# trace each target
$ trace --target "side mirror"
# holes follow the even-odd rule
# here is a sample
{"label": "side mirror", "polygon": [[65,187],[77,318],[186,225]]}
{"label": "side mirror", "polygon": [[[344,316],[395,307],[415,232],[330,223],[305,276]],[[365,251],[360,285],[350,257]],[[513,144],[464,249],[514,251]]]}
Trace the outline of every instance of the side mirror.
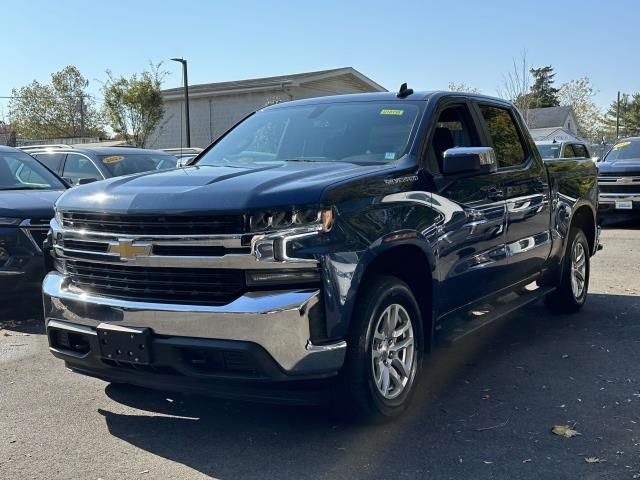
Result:
{"label": "side mirror", "polygon": [[93,178],[81,178],[76,181],[77,185],[82,185],[92,183],[98,180],[99,179]]}
{"label": "side mirror", "polygon": [[497,162],[494,150],[490,147],[457,147],[446,150],[443,155],[442,174],[449,175],[465,173],[489,173],[497,171]]}

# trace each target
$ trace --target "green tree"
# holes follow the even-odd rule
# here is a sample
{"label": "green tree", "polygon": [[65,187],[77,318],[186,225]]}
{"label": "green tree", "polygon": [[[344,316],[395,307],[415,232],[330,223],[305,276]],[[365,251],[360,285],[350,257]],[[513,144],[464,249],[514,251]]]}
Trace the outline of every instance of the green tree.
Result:
{"label": "green tree", "polygon": [[161,93],[161,88],[166,72],[160,70],[161,64],[156,64],[140,74],[135,74],[128,78],[122,77],[114,77],[111,72],[107,71],[108,79],[103,87],[104,101],[104,111],[111,127],[115,133],[128,142],[140,147],[144,147],[153,131],[159,126],[163,116],[163,101]]}
{"label": "green tree", "polygon": [[[632,94],[622,94],[620,100],[620,105],[619,136],[640,136],[640,91]],[[611,104],[605,116],[605,127],[607,136],[611,138],[615,137],[616,117],[618,103],[615,99]]]}
{"label": "green tree", "polygon": [[526,95],[529,97],[528,102],[531,108],[541,108],[559,106],[558,94],[559,90],[553,86],[555,74],[551,65],[542,67],[529,69],[533,79],[533,83],[530,90]]}
{"label": "green tree", "polygon": [[9,117],[11,125],[19,136],[34,138],[74,137],[85,136],[100,136],[104,134],[102,118],[92,98],[87,92],[89,82],[82,75],[76,66],[70,65],[58,72],[51,74],[51,84],[44,84],[34,80],[31,84],[12,90],[12,97],[9,103]]}

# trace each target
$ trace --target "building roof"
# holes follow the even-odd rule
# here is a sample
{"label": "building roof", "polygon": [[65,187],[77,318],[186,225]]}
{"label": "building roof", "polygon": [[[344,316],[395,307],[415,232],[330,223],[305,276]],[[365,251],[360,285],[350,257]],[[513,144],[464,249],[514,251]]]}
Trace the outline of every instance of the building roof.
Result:
{"label": "building roof", "polygon": [[[347,76],[361,84],[368,91],[385,93],[386,89],[358,71],[351,67],[339,68],[319,71],[243,80],[189,85],[189,95],[194,97],[201,96],[242,93],[259,90],[267,90],[299,85],[332,77]],[[183,87],[162,90],[165,100],[172,99],[182,99],[183,93]]]}
{"label": "building roof", "polygon": [[533,129],[538,128],[563,127],[567,118],[572,112],[572,106],[560,106],[558,107],[534,108],[528,110],[526,117],[529,128]]}

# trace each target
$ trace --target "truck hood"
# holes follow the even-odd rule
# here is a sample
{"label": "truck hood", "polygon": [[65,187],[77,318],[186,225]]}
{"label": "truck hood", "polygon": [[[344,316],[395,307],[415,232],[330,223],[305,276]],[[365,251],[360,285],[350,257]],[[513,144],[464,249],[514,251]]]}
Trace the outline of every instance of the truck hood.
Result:
{"label": "truck hood", "polygon": [[611,162],[604,161],[597,163],[599,173],[607,175],[608,174],[625,174],[629,175],[631,174],[640,175],[640,158],[635,159],[618,160]]}
{"label": "truck hood", "polygon": [[259,209],[298,206],[320,203],[326,187],[337,182],[380,172],[390,166],[360,166],[348,163],[308,162],[286,162],[278,165],[256,166],[195,166],[172,170],[115,178],[72,188],[59,199],[58,206],[63,210],[134,213],[198,212],[240,212]]}
{"label": "truck hood", "polygon": [[64,192],[61,190],[25,190],[21,191],[0,191],[0,217],[29,218],[53,218],[53,206],[56,200]]}

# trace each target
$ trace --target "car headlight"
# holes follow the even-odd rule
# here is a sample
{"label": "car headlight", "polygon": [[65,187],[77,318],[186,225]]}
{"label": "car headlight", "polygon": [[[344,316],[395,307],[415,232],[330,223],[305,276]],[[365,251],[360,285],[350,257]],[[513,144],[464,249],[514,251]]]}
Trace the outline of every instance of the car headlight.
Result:
{"label": "car headlight", "polygon": [[16,226],[20,224],[23,220],[22,218],[8,217],[0,217],[0,226]]}
{"label": "car headlight", "polygon": [[54,216],[57,224],[61,226],[63,225],[63,217],[62,213],[59,209],[55,208],[54,209]]}
{"label": "car headlight", "polygon": [[327,209],[305,209],[265,212],[252,215],[249,219],[250,232],[261,232],[275,230],[281,230],[289,228],[308,227],[312,227],[317,226],[318,231],[329,232],[333,223],[333,210],[329,208]]}

